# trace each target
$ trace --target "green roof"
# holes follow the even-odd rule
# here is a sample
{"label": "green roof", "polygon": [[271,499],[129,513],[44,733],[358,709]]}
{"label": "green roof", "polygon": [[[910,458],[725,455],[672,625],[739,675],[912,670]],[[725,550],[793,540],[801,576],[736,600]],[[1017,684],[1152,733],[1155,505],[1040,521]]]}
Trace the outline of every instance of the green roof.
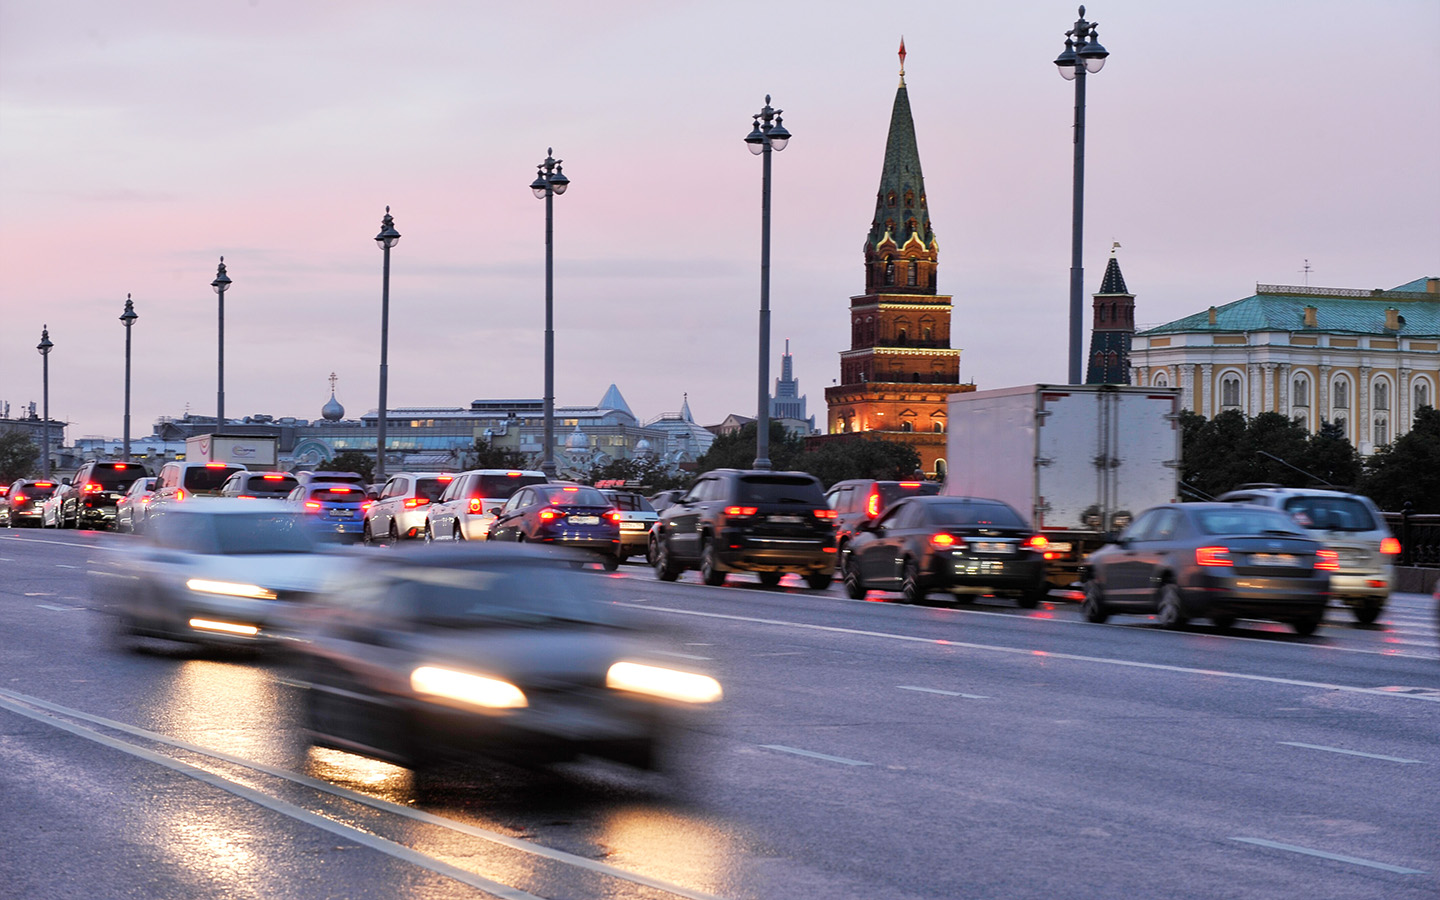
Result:
{"label": "green roof", "polygon": [[[1440,337],[1440,294],[1425,292],[1427,278],[1421,278],[1391,290],[1373,291],[1257,285],[1257,294],[1215,308],[1215,322],[1211,324],[1209,311],[1200,312],[1138,333],[1143,336],[1202,332],[1257,332],[1266,331],[1347,333],[1431,338]],[[1385,329],[1387,308],[1397,309],[1403,322],[1398,332]],[[1308,328],[1304,325],[1305,307],[1315,307],[1317,326]]]}

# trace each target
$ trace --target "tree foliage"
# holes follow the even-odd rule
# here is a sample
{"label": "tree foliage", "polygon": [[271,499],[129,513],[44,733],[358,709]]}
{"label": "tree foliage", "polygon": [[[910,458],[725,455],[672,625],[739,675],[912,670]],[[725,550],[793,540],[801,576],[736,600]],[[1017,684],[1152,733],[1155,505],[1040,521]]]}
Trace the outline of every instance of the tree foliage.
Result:
{"label": "tree foliage", "polygon": [[17,479],[28,476],[35,470],[40,450],[25,431],[16,429],[0,433],[0,483],[8,484]]}
{"label": "tree foliage", "polygon": [[1216,496],[1247,483],[1269,483],[1293,487],[1354,486],[1360,473],[1359,456],[1337,427],[1326,422],[1315,435],[1308,434],[1302,426],[1278,413],[1263,413],[1249,420],[1240,411],[1228,410],[1210,419],[1186,410],[1181,414],[1182,442],[1182,477],[1191,499],[1203,499],[1202,495]]}
{"label": "tree foliage", "polygon": [[467,469],[474,468],[531,469],[528,455],[516,449],[495,446],[483,439],[477,439],[473,447],[462,456],[462,466]]}
{"label": "tree foliage", "polygon": [[592,466],[586,478],[593,484],[603,480],[619,480],[639,483],[643,493],[653,493],[661,490],[685,488],[693,481],[693,476],[684,472],[671,473],[661,461],[652,457],[641,459],[618,459],[605,464]]}
{"label": "tree foliage", "polygon": [[1440,411],[1423,405],[1416,412],[1413,428],[1392,443],[1377,450],[1365,463],[1365,470],[1360,481],[1360,489],[1385,511],[1399,511],[1408,500],[1414,513],[1440,513]]}
{"label": "tree foliage", "polygon": [[[817,476],[825,486],[850,478],[909,479],[920,469],[920,458],[914,447],[908,444],[872,438],[857,438],[845,441],[827,441],[815,450],[807,450],[803,438],[787,434],[778,422],[772,421],[769,454],[773,469],[802,471]],[[718,437],[709,450],[697,460],[699,472],[719,468],[752,468],[756,450],[756,425],[748,423],[736,432]]]}
{"label": "tree foliage", "polygon": [[[718,436],[707,451],[697,459],[697,472],[703,472],[719,468],[751,469],[756,455],[757,427],[754,422],[748,422],[735,432]],[[769,443],[768,452],[773,470],[782,471],[799,469],[798,462],[805,452],[803,439],[788,433],[780,422],[772,419],[769,423]]]}
{"label": "tree foliage", "polygon": [[360,474],[367,483],[373,481],[375,466],[375,460],[370,454],[357,450],[345,450],[335,456],[327,465],[331,471],[355,472]]}

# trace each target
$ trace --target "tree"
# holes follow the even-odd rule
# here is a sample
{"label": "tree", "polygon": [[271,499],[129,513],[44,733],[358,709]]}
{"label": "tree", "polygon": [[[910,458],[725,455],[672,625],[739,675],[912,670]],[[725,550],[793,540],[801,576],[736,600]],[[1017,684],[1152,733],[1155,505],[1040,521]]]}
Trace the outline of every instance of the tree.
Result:
{"label": "tree", "polygon": [[1181,413],[1182,443],[1182,476],[1186,486],[1213,497],[1247,483],[1270,483],[1294,487],[1354,484],[1359,471],[1359,456],[1337,427],[1326,422],[1317,434],[1307,435],[1302,426],[1278,413],[1264,413],[1248,420],[1237,410],[1228,410],[1209,420],[1188,410]]}
{"label": "tree", "polygon": [[856,478],[874,478],[884,480],[901,480],[912,479],[921,466],[920,456],[913,446],[905,443],[869,438],[858,438],[850,440],[825,442],[816,450],[807,452],[799,459],[798,468],[818,477],[827,487],[839,481]]}
{"label": "tree", "polygon": [[[757,425],[750,421],[736,431],[729,434],[718,436],[711,446],[697,461],[698,473],[720,468],[751,469],[755,458],[757,439]],[[803,439],[788,433],[780,422],[770,419],[769,454],[773,469],[779,471],[796,469],[799,461],[805,451]]]}
{"label": "tree", "polygon": [[1361,471],[1361,461],[1357,451],[1345,436],[1342,427],[1335,423],[1322,421],[1320,429],[1310,437],[1300,467],[1315,475],[1325,483],[1337,486],[1355,485],[1359,479]]}
{"label": "tree", "polygon": [[473,447],[462,456],[462,465],[467,468],[527,469],[531,468],[527,455],[516,449],[495,446],[483,439],[477,439]]}
{"label": "tree", "polygon": [[40,453],[39,449],[25,431],[16,429],[0,433],[0,483],[8,484],[33,472]]}
{"label": "tree", "polygon": [[328,464],[331,471],[347,471],[359,473],[367,483],[373,480],[375,465],[375,461],[371,455],[362,451],[354,450],[345,450],[334,457]]}
{"label": "tree", "polygon": [[604,465],[593,465],[586,477],[593,484],[605,480],[618,480],[638,483],[646,494],[662,490],[688,487],[694,478],[685,472],[671,473],[663,463],[654,457],[629,459],[616,459]]}
{"label": "tree", "polygon": [[1423,405],[1416,412],[1412,429],[1392,443],[1377,450],[1367,461],[1358,488],[1385,511],[1400,511],[1406,501],[1410,501],[1414,513],[1440,513],[1440,411]]}

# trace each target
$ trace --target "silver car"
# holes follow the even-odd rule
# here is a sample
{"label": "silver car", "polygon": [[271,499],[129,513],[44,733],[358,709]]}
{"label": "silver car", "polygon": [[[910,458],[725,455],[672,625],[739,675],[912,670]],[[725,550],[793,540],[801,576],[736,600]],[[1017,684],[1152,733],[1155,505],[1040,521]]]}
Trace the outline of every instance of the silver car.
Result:
{"label": "silver car", "polygon": [[602,493],[619,512],[620,545],[619,558],[621,562],[632,555],[648,556],[649,533],[658,518],[658,514],[645,497],[635,492],[622,490],[602,489]]}
{"label": "silver car", "polygon": [[548,480],[542,472],[531,470],[477,469],[464,472],[456,476],[438,500],[427,507],[423,536],[425,540],[486,540],[499,509],[522,487],[532,484],[543,484]]}
{"label": "silver car", "polygon": [[439,499],[456,476],[448,474],[395,473],[388,478],[375,501],[367,510],[364,525],[363,539],[366,544],[383,541],[393,545],[404,539],[415,539],[423,536],[428,505]]}
{"label": "silver car", "polygon": [[1357,620],[1363,624],[1373,624],[1385,606],[1394,584],[1393,561],[1401,549],[1374,503],[1365,496],[1332,490],[1270,486],[1256,486],[1225,493],[1217,500],[1264,506],[1284,511],[1314,538],[1338,553],[1339,569],[1331,575],[1330,593],[1351,608]]}

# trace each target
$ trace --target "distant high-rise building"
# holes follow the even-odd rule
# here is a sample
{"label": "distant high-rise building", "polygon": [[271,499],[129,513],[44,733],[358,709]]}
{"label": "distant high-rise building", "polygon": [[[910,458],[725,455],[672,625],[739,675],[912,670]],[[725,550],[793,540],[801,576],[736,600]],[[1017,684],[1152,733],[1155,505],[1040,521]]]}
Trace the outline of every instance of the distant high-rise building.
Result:
{"label": "distant high-rise building", "polygon": [[775,384],[775,393],[770,399],[769,417],[774,419],[808,422],[807,434],[817,431],[814,416],[807,416],[807,398],[799,393],[798,382],[793,376],[792,356],[790,352],[789,339],[785,340],[785,351],[782,357],[782,372]]}
{"label": "distant high-rise building", "polygon": [[1130,356],[1134,327],[1134,295],[1128,292],[1113,248],[1100,290],[1093,298],[1092,340],[1086,380],[1086,384],[1130,384]]}

